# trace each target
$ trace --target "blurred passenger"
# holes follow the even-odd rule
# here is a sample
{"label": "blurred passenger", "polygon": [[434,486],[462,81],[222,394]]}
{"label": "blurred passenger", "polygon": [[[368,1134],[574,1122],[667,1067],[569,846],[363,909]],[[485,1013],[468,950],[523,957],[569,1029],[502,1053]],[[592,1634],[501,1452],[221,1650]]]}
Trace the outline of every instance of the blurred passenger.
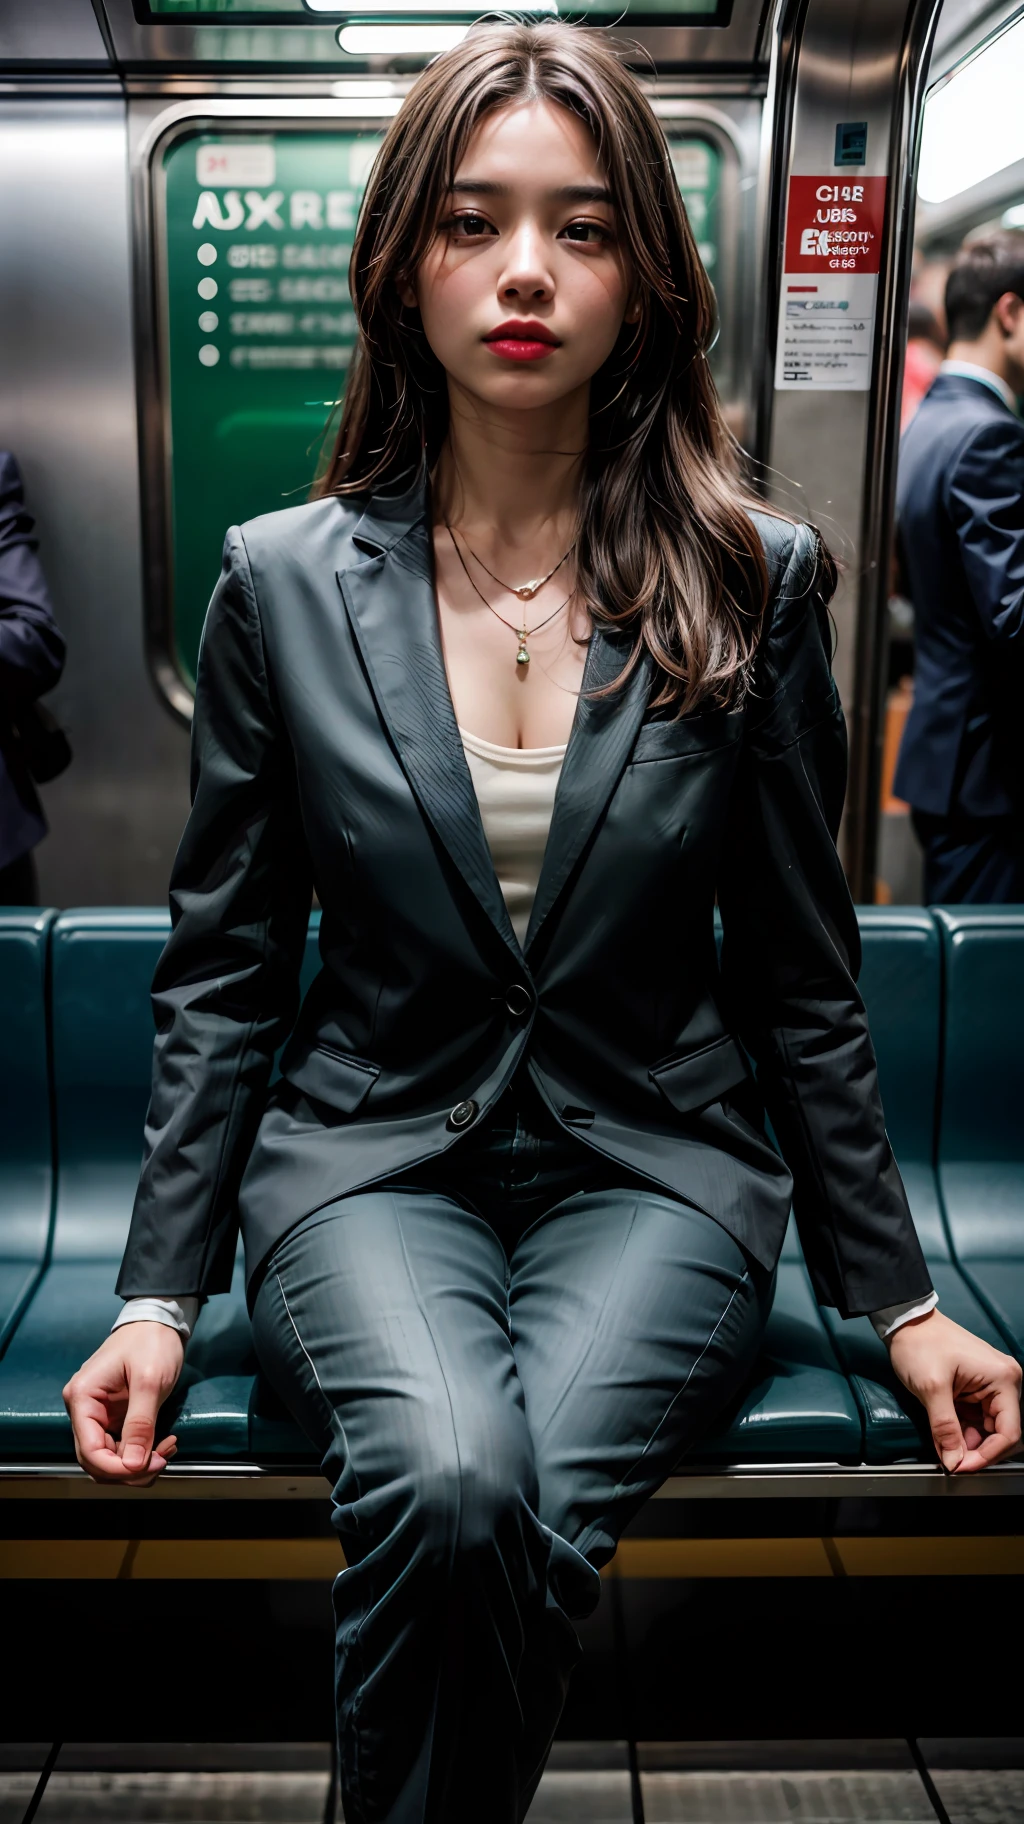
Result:
{"label": "blurred passenger", "polygon": [[944,352],[949,339],[949,334],[945,311],[945,291],[952,263],[951,257],[922,256],[919,249],[915,251],[911,290],[914,303],[925,306],[931,313],[937,325]]}
{"label": "blurred passenger", "polygon": [[925,899],[930,903],[1024,902],[1024,430],[1015,397],[1024,390],[1024,231],[1001,230],[967,244],[953,263],[946,289],[950,352],[902,440],[898,486],[899,547],[904,586],[913,603],[915,623],[914,701],[901,747],[893,790],[912,807],[913,824],[925,854]]}
{"label": "blurred passenger", "polygon": [[909,306],[908,336],[904,368],[901,411],[901,431],[905,429],[938,374],[945,351],[945,340],[937,319],[928,306],[913,299]]}
{"label": "blurred passenger", "polygon": [[54,758],[54,748],[63,744],[63,753],[70,757],[62,735],[42,720],[35,701],[58,682],[64,666],[65,643],[55,621],[33,533],[34,521],[26,510],[20,469],[13,455],[0,450],[0,906],[36,905],[38,894],[33,849],[48,831],[33,779],[52,777],[66,761]]}

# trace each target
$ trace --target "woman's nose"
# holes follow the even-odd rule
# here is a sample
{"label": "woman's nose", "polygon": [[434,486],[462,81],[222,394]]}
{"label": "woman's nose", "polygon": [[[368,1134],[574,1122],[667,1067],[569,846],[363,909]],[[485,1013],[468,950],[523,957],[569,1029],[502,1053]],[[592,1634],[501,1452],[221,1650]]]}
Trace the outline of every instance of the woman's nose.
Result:
{"label": "woman's nose", "polygon": [[545,257],[542,236],[526,226],[515,235],[508,249],[508,255],[499,282],[499,294],[504,300],[528,299],[532,302],[548,301],[554,294],[554,282],[548,261]]}

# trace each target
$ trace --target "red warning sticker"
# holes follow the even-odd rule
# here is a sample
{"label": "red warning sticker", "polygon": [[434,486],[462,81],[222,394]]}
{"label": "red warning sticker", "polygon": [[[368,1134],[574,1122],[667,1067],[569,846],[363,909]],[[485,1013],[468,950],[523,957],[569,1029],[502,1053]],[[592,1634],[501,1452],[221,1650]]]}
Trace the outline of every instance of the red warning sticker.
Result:
{"label": "red warning sticker", "polygon": [[790,178],[786,231],[784,269],[787,274],[798,273],[875,274],[879,273],[887,182],[887,177],[840,177],[832,176],[794,176]]}

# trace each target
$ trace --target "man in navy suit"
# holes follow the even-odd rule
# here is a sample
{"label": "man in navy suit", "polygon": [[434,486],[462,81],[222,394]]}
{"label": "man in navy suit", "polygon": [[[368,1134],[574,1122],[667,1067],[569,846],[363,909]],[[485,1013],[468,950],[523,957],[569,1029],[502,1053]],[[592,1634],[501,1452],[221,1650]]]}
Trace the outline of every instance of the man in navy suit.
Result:
{"label": "man in navy suit", "polygon": [[897,500],[899,561],[915,619],[914,703],[904,733],[894,783],[895,794],[911,804],[913,824],[925,856],[925,898],[928,903],[1024,903],[1024,426],[1018,413],[1016,396],[1024,392],[1024,232],[1005,230],[972,241],[959,252],[949,275],[945,300],[950,336],[948,354],[901,442]]}
{"label": "man in navy suit", "polygon": [[36,904],[37,890],[32,850],[48,829],[16,732],[20,709],[56,685],[64,666],[65,642],[55,622],[33,532],[34,522],[26,510],[19,467],[13,455],[0,451],[0,906]]}

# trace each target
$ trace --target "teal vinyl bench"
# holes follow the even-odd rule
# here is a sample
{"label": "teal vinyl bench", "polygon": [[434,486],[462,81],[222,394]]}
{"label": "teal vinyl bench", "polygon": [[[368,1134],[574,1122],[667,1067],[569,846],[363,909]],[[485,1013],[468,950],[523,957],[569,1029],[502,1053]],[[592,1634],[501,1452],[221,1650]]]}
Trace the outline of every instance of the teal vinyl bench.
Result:
{"label": "teal vinyl bench", "polygon": [[[81,1360],[94,1349],[122,1307],[113,1290],[137,1182],[150,1080],[153,1032],[149,993],[153,973],[170,925],[165,912],[133,909],[67,912],[50,925],[50,1045],[54,1111],[59,1147],[48,1260],[0,1363],[0,1460],[59,1461],[70,1455],[70,1432],[60,1390]],[[239,1257],[230,1294],[210,1301],[167,1416],[180,1435],[180,1459],[197,1464],[247,1460],[252,1456],[256,1377]],[[292,1424],[271,1404],[266,1429],[293,1459],[306,1448]],[[304,988],[317,967],[318,917],[310,922]]]}
{"label": "teal vinyl bench", "polygon": [[996,908],[938,908],[936,918],[942,941],[946,988],[946,1031],[942,1055],[941,1102],[938,1141],[938,1179],[955,1260],[1013,1353],[1024,1358],[1024,974],[1024,915],[1018,909]]}
{"label": "teal vinyl bench", "polygon": [[11,1336],[44,1267],[49,1239],[53,1184],[52,1161],[53,1145],[49,1091],[46,1028],[46,976],[49,934],[54,912],[9,912],[0,917],[0,1352]]}
{"label": "teal vinyl bench", "polygon": [[[0,1292],[8,1308],[6,1344],[0,1364],[0,1465],[70,1465],[74,1458],[60,1388],[109,1327],[120,1306],[113,1289],[138,1171],[153,1049],[148,986],[169,925],[164,912],[127,909],[0,916],[0,1004],[21,1010],[0,1036],[0,1085],[18,1083],[18,1122],[4,1136],[0,1172],[23,1187],[17,1220],[0,1219]],[[847,1323],[817,1307],[792,1223],[780,1264],[777,1297],[759,1359],[746,1389],[696,1454],[701,1465],[721,1477],[741,1465],[754,1469],[932,1463],[923,1415],[890,1374],[886,1352],[865,1318]],[[942,1031],[961,1029],[943,1007],[943,945],[952,940],[941,917],[918,910],[863,910],[863,988],[874,1030],[889,1128],[945,1311],[1002,1346],[1014,1340],[993,1299],[1008,1260],[1024,1269],[1024,1249],[1014,1253],[1003,1221],[997,1255],[971,1242],[973,1204],[962,1198],[954,1253],[943,1204],[947,1183],[937,1172],[937,1087],[957,1080],[955,1067],[942,1059]],[[254,1472],[313,1471],[313,1453],[256,1370],[238,1262],[231,1292],[206,1306],[166,1419],[180,1437],[175,1473],[248,1467]],[[960,1168],[987,1165],[991,1122],[969,1154],[959,1129],[944,1128],[955,1185]],[[1024,952],[1024,911],[1005,915],[1001,941],[1019,962]],[[313,914],[303,974],[304,990],[317,970],[318,915]],[[1003,1159],[1000,1196],[1013,1198],[1017,1182]],[[1005,1059],[1021,1091],[1022,1067],[1008,1038]],[[51,1184],[51,1106],[56,1132],[57,1175]],[[999,1016],[1013,1022],[1003,980]]]}
{"label": "teal vinyl bench", "polygon": [[[1007,1344],[954,1262],[935,1167],[936,1123],[943,1017],[943,961],[939,930],[931,912],[915,908],[859,910],[863,961],[859,981],[874,1041],[888,1135],[901,1170],[915,1222],[942,1310],[952,1319],[1002,1349]],[[886,1349],[866,1317],[845,1321],[833,1310],[825,1310],[825,1321],[858,1403],[864,1423],[864,1454],[866,1462],[880,1464],[931,1457],[931,1445],[923,1408],[911,1398],[891,1370]]]}

